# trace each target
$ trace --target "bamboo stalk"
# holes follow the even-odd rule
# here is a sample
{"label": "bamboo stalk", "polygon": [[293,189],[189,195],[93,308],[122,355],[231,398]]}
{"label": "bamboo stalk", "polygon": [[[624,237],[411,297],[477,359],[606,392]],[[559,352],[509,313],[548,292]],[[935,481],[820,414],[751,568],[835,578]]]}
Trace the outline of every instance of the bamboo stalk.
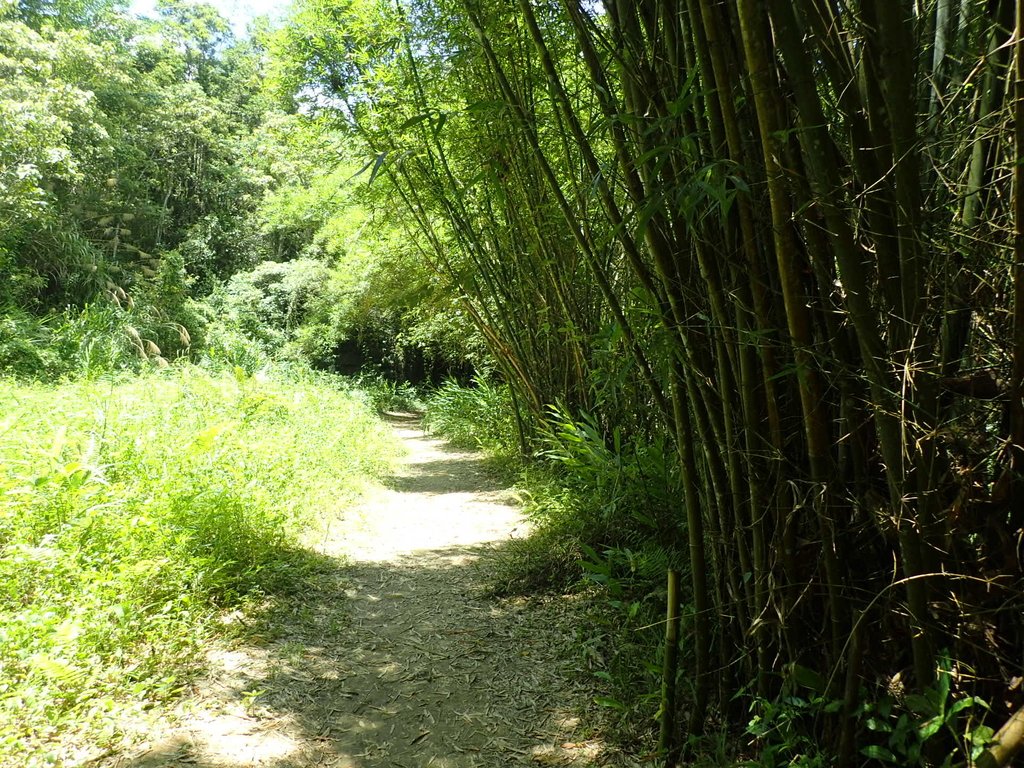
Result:
{"label": "bamboo stalk", "polygon": [[[759,121],[762,148],[771,208],[773,239],[789,332],[792,340],[803,419],[810,481],[824,491],[830,474],[830,441],[824,395],[818,363],[814,358],[811,318],[803,292],[796,257],[798,250],[792,228],[793,209],[780,161],[782,150],[776,138],[781,128],[778,117],[777,90],[772,79],[762,23],[766,10],[760,0],[739,0],[738,8],[747,63]],[[831,644],[836,652],[843,637],[846,609],[841,599],[842,579],[837,556],[831,513],[826,502],[825,508],[817,507],[816,513],[822,538],[822,551],[832,624]]]}
{"label": "bamboo stalk", "polygon": [[680,600],[679,583],[679,573],[674,569],[668,569],[667,577],[665,645],[662,676],[661,713],[658,751],[666,760],[666,766],[674,765],[676,748],[676,719],[677,707],[676,700],[679,651]]}
{"label": "bamboo stalk", "polygon": [[1011,452],[1010,469],[1012,477],[1011,507],[1014,527],[1020,526],[1024,520],[1024,430],[1024,0],[1018,0],[1016,8],[1016,27],[1014,49],[1014,146],[1013,183],[1013,224],[1014,228],[1012,280],[1013,286],[1012,372],[1010,391]]}

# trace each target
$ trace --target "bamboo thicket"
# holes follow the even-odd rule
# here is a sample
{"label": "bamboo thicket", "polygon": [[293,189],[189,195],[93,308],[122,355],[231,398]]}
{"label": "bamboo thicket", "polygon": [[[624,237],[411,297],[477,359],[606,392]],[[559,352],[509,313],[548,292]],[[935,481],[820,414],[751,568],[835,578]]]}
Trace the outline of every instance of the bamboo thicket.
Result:
{"label": "bamboo thicket", "polygon": [[637,435],[670,434],[681,488],[670,542],[686,575],[681,656],[689,686],[678,699],[691,733],[813,679],[824,680],[823,699],[836,702],[813,725],[848,765],[854,751],[857,705],[895,677],[921,692],[952,675],[958,690],[1016,710],[1024,626],[1019,622],[1024,438],[1020,168],[1021,95],[1012,75],[1013,4],[1008,0],[608,0],[600,5],[569,0],[442,0],[411,6],[403,61],[392,62],[404,83],[404,102],[380,90],[354,104],[356,119],[414,218],[423,255],[458,289],[523,407],[526,423],[537,425],[553,403]]}

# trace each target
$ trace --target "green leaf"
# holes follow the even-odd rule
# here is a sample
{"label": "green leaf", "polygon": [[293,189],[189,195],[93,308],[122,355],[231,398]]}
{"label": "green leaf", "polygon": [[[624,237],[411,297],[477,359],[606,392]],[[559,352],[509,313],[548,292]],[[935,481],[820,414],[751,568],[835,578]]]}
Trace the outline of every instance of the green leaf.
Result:
{"label": "green leaf", "polygon": [[865,720],[865,725],[868,729],[876,732],[887,733],[893,732],[892,726],[878,718],[872,717]]}
{"label": "green leaf", "polygon": [[973,745],[986,746],[991,742],[994,735],[994,731],[991,727],[980,725],[970,731],[970,740]]}
{"label": "green leaf", "polygon": [[412,117],[403,122],[399,127],[398,130],[405,130],[421,123],[430,117],[429,113],[423,113]]}
{"label": "green leaf", "polygon": [[507,105],[504,101],[498,100],[482,100],[467,105],[466,112],[473,114],[485,112],[500,112],[505,110]]}
{"label": "green leaf", "polygon": [[994,732],[991,727],[980,725],[969,732],[969,738],[971,745],[970,754],[972,760],[976,760],[993,740]]}
{"label": "green leaf", "polygon": [[883,747],[876,745],[870,745],[862,748],[860,751],[866,757],[892,763],[897,763],[898,761],[895,755],[889,750]]}
{"label": "green leaf", "polygon": [[[372,167],[371,174],[367,184],[371,185],[379,173],[388,153],[384,152],[378,154],[369,160],[357,171],[345,180],[346,184],[360,176]],[[404,158],[409,153],[403,153],[399,159]]]}
{"label": "green leaf", "polygon": [[434,123],[432,127],[432,132],[435,138],[439,135],[448,118],[448,114],[442,113]]}
{"label": "green leaf", "polygon": [[906,695],[905,704],[908,709],[915,714],[922,717],[933,717],[939,714],[939,710],[935,705],[932,700],[925,696],[917,694]]}
{"label": "green leaf", "polygon": [[822,693],[827,689],[827,684],[824,678],[815,671],[801,665],[793,663],[791,667],[790,674],[792,680],[801,686],[817,693]]}
{"label": "green leaf", "polygon": [[87,673],[70,665],[66,662],[43,654],[35,654],[29,661],[30,666],[50,679],[67,686],[76,686],[84,683],[87,678]]}
{"label": "green leaf", "polygon": [[942,727],[944,722],[942,718],[937,716],[930,719],[918,727],[918,734],[920,739],[924,741],[935,735]]}
{"label": "green leaf", "polygon": [[951,683],[951,666],[949,658],[943,654],[943,656],[940,661],[940,667],[937,682],[938,705],[941,711],[944,707],[949,695]]}
{"label": "green leaf", "polygon": [[968,697],[957,701],[950,707],[947,713],[947,720],[965,709],[971,708],[979,701],[974,697]]}
{"label": "green leaf", "polygon": [[371,185],[377,177],[382,167],[388,152],[382,152],[377,155],[367,184]]}
{"label": "green leaf", "polygon": [[880,716],[884,718],[888,718],[892,712],[893,703],[890,698],[886,697],[879,702],[877,707],[877,711]]}
{"label": "green leaf", "polygon": [[594,698],[595,703],[603,707],[614,709],[620,711],[624,711],[628,708],[623,703],[611,697],[603,696],[598,696]]}

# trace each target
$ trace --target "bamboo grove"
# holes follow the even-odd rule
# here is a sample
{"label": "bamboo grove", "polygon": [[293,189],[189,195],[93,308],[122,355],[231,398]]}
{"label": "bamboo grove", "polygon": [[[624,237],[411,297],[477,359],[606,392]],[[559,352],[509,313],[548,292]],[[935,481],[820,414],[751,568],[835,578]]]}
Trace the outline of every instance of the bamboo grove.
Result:
{"label": "bamboo grove", "polygon": [[[1018,192],[1024,98],[1013,0],[719,0],[438,0],[378,7],[371,26],[363,4],[308,3],[288,31],[306,82],[373,150],[372,174],[390,178],[425,259],[457,289],[515,394],[527,440],[554,402],[638,437],[670,434],[681,488],[668,541],[682,570],[681,695],[668,706],[684,716],[680,730],[695,735],[743,713],[751,700],[771,700],[804,671],[821,677],[831,707],[807,725],[847,766],[860,759],[858,707],[896,680],[918,694],[941,684],[988,701],[994,728],[1018,710],[1024,633],[1020,542],[1024,516],[1024,195]],[[1006,731],[981,759],[1004,765],[1014,750]]]}

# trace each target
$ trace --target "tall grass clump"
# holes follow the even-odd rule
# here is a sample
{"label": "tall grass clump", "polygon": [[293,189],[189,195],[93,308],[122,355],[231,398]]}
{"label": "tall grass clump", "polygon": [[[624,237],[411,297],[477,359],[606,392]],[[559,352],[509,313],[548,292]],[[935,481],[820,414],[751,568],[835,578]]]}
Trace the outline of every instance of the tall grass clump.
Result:
{"label": "tall grass clump", "polygon": [[[142,368],[146,358],[143,339],[134,328],[127,313],[115,308],[102,306],[88,306],[81,310],[67,310],[62,313],[37,316],[12,306],[0,309],[0,375],[25,379],[54,379],[64,377],[89,377],[116,371],[133,371]],[[129,328],[133,329],[142,354],[135,350]]]}
{"label": "tall grass clump", "polygon": [[174,694],[198,667],[201,646],[223,623],[214,620],[221,611],[302,588],[310,558],[296,545],[301,531],[352,497],[366,477],[385,473],[394,448],[389,434],[359,397],[318,379],[293,374],[287,382],[237,371],[214,375],[186,365],[121,382],[94,380],[47,386],[0,379],[0,767],[60,764],[68,744],[85,743],[101,748],[120,739],[117,722],[125,711]]}
{"label": "tall grass clump", "polygon": [[470,387],[464,387],[454,381],[448,381],[427,396],[424,425],[428,430],[443,436],[457,447],[469,449],[482,449],[495,456],[506,457],[513,455],[520,447],[514,414],[515,412],[510,392],[507,386],[479,379]]}

